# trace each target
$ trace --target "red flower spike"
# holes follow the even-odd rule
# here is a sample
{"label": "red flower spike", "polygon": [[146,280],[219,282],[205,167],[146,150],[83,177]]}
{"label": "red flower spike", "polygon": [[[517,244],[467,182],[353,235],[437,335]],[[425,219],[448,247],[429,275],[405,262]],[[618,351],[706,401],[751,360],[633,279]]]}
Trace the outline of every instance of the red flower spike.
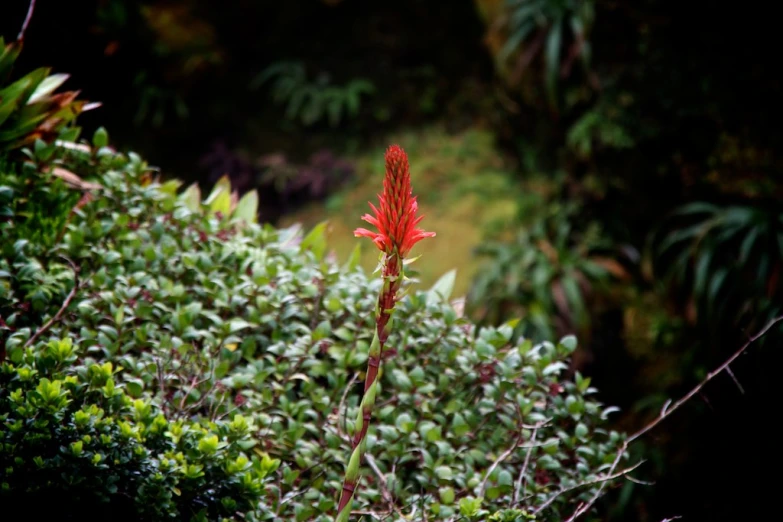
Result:
{"label": "red flower spike", "polygon": [[435,233],[416,228],[424,216],[415,217],[418,207],[416,198],[412,193],[408,158],[403,149],[395,144],[387,149],[385,156],[386,170],[383,186],[383,193],[378,195],[379,207],[369,203],[374,215],[366,214],[361,219],[378,228],[378,233],[364,228],[358,228],[353,232],[356,237],[369,237],[381,251],[387,254],[397,252],[403,259],[415,244],[424,238],[435,237]]}

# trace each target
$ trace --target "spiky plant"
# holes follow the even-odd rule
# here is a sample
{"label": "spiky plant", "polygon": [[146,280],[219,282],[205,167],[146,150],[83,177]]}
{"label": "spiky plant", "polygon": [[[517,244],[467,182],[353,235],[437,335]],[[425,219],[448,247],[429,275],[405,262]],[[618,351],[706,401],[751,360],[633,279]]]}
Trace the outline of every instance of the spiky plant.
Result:
{"label": "spiky plant", "polygon": [[401,147],[393,145],[387,149],[385,156],[386,171],[378,209],[370,202],[374,215],[366,214],[361,218],[376,227],[377,233],[360,227],[354,231],[355,236],[371,238],[381,252],[381,260],[383,284],[375,310],[376,327],[369,352],[364,392],[356,422],[355,431],[352,442],[353,450],[346,469],[336,521],[348,522],[356,488],[360,480],[359,471],[364,454],[366,437],[377,393],[377,379],[380,369],[382,353],[392,327],[392,316],[404,276],[403,269],[404,261],[414,244],[425,238],[435,236],[435,232],[427,232],[416,228],[424,216],[416,217],[418,203],[412,193],[408,157]]}
{"label": "spiky plant", "polygon": [[66,74],[50,74],[52,69],[44,67],[36,69],[15,81],[9,82],[13,67],[22,49],[22,41],[15,41],[7,44],[0,36],[0,151],[8,151],[29,145],[39,139],[49,143],[59,137],[64,129],[81,113],[101,105],[77,99],[79,91],[54,92],[70,77]]}

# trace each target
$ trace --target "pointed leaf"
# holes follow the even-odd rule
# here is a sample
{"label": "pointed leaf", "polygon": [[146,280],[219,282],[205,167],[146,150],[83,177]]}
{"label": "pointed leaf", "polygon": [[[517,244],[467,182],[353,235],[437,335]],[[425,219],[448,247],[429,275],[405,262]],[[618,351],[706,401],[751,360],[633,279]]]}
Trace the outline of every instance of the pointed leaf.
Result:
{"label": "pointed leaf", "polygon": [[187,208],[194,212],[199,212],[201,203],[201,194],[200,189],[198,183],[192,183],[179,197],[179,199],[184,202]]}
{"label": "pointed leaf", "polygon": [[755,242],[760,234],[760,227],[752,227],[750,231],[743,241],[740,250],[739,262],[742,264],[746,263],[749,258],[754,246],[758,243]]}
{"label": "pointed leaf", "polygon": [[61,73],[59,74],[54,74],[47,77],[39,84],[28,100],[28,103],[34,103],[39,101],[51,94],[65,82],[71,75]]}
{"label": "pointed leaf", "polygon": [[456,279],[456,269],[452,269],[440,277],[437,282],[433,285],[429,291],[430,295],[436,298],[436,301],[446,302],[449,299],[453,291]]}
{"label": "pointed leaf", "polygon": [[257,223],[259,199],[258,193],[255,189],[248,192],[240,198],[232,217],[240,219],[248,223]]}
{"label": "pointed leaf", "polygon": [[315,255],[317,259],[322,260],[326,252],[326,234],[328,225],[328,221],[323,221],[318,224],[305,236],[300,245],[302,250],[311,249]]}
{"label": "pointed leaf", "polygon": [[218,212],[222,213],[224,216],[228,216],[230,212],[231,202],[231,196],[230,181],[227,175],[223,175],[218,181],[213,188],[213,190],[204,202],[204,204],[208,206],[210,213],[215,214]]}
{"label": "pointed leaf", "polygon": [[361,243],[357,242],[351,253],[350,257],[344,267],[344,271],[349,273],[354,271],[358,267],[361,260]]}
{"label": "pointed leaf", "polygon": [[553,24],[549,31],[546,44],[545,53],[546,75],[546,87],[548,96],[550,100],[550,104],[554,107],[556,106],[556,95],[557,73],[559,68],[560,52],[562,44],[562,17],[559,17]]}
{"label": "pointed leaf", "polygon": [[22,49],[22,42],[17,40],[6,45],[2,37],[0,37],[0,84],[5,82],[16,60]]}

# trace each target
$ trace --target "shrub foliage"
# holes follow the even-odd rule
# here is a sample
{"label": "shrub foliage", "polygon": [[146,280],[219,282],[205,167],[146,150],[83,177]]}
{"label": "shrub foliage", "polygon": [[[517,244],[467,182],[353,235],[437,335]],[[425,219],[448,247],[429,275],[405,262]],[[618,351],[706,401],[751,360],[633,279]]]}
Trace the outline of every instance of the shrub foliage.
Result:
{"label": "shrub foliage", "polygon": [[[179,189],[178,181],[160,182],[140,157],[96,146],[56,153],[63,163],[99,188],[68,211],[62,230],[52,230],[52,245],[25,242],[25,218],[17,212],[4,224],[0,280],[0,339],[7,351],[0,394],[4,504],[10,506],[27,494],[74,489],[73,502],[95,497],[131,507],[152,519],[238,517],[272,520],[329,520],[333,514],[361,391],[379,279],[369,279],[356,265],[357,256],[341,267],[328,255],[324,224],[303,235],[297,227],[281,230],[218,212]],[[355,507],[362,512],[397,519],[470,520],[559,520],[597,492],[604,472],[613,461],[623,436],[604,428],[608,409],[595,400],[589,378],[568,374],[568,358],[577,345],[573,336],[555,342],[512,341],[513,324],[478,329],[450,305],[448,281],[429,290],[413,290],[399,305],[381,379],[377,415],[367,439],[369,458]],[[29,190],[56,190],[46,176],[30,171],[24,181]],[[19,178],[6,167],[0,178],[4,193],[13,192]],[[60,184],[56,191],[77,190]]]}
{"label": "shrub foliage", "polygon": [[77,347],[67,340],[50,340],[46,345],[26,349],[18,363],[5,363],[0,369],[0,410],[5,425],[0,437],[0,468],[4,469],[1,486],[5,504],[40,506],[44,512],[64,514],[66,519],[109,517],[124,520],[214,520],[239,511],[254,514],[258,496],[263,490],[263,478],[280,463],[269,458],[249,460],[244,451],[257,444],[251,435],[251,426],[242,415],[236,414],[231,422],[207,423],[168,420],[156,405],[145,399],[132,399],[123,388],[115,384],[116,371],[111,362],[79,364]]}

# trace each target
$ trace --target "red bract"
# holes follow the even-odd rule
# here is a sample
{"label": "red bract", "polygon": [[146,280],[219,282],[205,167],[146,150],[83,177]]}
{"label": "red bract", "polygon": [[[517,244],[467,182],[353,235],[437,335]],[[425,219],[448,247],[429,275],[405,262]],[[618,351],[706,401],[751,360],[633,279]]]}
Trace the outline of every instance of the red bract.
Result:
{"label": "red bract", "polygon": [[362,228],[357,228],[354,232],[355,237],[367,237],[373,240],[377,247],[386,254],[396,253],[404,258],[414,245],[422,239],[435,236],[435,232],[427,232],[416,227],[424,217],[416,217],[418,206],[416,198],[412,193],[408,158],[403,149],[395,144],[387,149],[385,156],[386,170],[383,186],[383,193],[378,195],[379,207],[369,203],[375,215],[365,214],[361,219],[377,227],[378,233]]}

